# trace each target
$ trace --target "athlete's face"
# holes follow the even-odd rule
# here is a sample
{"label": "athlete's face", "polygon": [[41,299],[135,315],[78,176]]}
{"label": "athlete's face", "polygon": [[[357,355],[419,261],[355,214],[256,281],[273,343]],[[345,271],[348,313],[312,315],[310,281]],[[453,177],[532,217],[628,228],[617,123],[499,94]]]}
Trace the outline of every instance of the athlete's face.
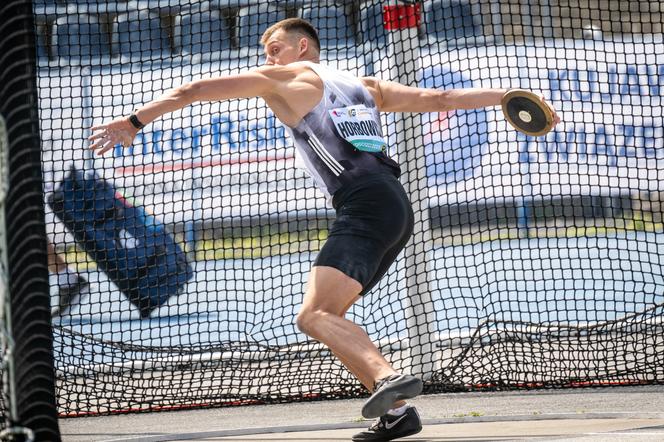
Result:
{"label": "athlete's face", "polygon": [[279,29],[269,38],[264,47],[266,58],[265,65],[286,65],[299,60],[301,55],[306,51],[306,39],[300,38],[295,34],[290,34],[281,29]]}

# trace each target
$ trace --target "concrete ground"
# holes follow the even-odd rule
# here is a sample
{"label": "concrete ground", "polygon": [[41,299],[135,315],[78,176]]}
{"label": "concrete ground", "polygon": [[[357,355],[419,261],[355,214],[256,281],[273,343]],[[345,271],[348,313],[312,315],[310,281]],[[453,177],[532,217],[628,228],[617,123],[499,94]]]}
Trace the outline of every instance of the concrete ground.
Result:
{"label": "concrete ground", "polygon": [[[643,386],[513,392],[459,393],[420,396],[411,402],[418,407],[424,423],[423,432],[403,440],[418,441],[496,441],[521,440],[628,441],[664,441],[664,386]],[[193,441],[336,441],[349,440],[352,435],[370,424],[360,417],[361,399],[277,405],[249,406],[231,408],[61,419],[60,426],[64,442],[120,441],[135,442],[186,440]]]}

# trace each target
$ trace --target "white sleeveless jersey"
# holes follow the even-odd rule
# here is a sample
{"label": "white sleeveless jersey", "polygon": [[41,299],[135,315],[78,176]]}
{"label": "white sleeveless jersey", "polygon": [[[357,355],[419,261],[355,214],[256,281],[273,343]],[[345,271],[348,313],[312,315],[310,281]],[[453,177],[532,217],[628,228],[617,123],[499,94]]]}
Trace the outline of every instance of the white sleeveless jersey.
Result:
{"label": "white sleeveless jersey", "polygon": [[387,146],[382,131],[380,116],[372,96],[358,78],[347,72],[335,70],[325,66],[309,62],[302,62],[312,69],[321,79],[324,85],[322,100],[293,128],[285,126],[306,166],[317,185],[329,199],[344,185],[352,182],[355,178],[371,174],[390,173],[398,177],[400,173],[399,165],[388,157],[386,151]]}

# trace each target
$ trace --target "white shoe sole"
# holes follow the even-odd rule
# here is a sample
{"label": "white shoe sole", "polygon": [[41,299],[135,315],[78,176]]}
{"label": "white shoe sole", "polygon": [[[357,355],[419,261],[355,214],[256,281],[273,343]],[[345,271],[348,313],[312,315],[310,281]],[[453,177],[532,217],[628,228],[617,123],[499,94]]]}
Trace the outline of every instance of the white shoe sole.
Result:
{"label": "white shoe sole", "polygon": [[362,409],[362,413],[363,417],[368,419],[375,418],[382,416],[390,409],[396,401],[415,397],[420,394],[423,388],[423,383],[419,378],[408,376],[399,380],[389,383],[373,394],[364,405]]}

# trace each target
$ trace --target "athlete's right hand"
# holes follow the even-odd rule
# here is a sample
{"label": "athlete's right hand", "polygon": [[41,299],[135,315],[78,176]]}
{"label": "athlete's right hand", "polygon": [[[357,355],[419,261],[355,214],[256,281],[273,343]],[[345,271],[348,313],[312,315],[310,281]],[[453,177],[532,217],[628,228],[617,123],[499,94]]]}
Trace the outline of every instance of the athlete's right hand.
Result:
{"label": "athlete's right hand", "polygon": [[113,148],[117,145],[122,145],[124,148],[130,146],[139,130],[132,125],[128,117],[121,117],[107,123],[91,127],[92,135],[87,139],[92,142],[90,149],[99,155],[102,155]]}

